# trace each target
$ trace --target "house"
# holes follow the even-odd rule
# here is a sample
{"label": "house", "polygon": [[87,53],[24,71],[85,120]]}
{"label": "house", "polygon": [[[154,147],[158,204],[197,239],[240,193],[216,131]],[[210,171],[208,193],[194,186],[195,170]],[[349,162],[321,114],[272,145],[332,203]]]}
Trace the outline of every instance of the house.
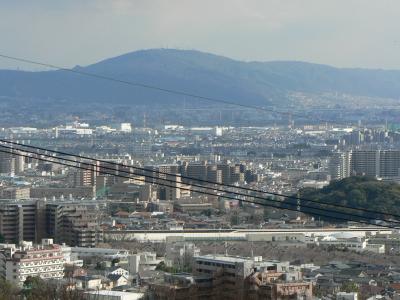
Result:
{"label": "house", "polygon": [[68,278],[73,278],[81,276],[81,277],[84,276],[88,275],[87,272],[87,270],[79,267],[77,267],[73,265],[66,265],[64,271],[65,277]]}
{"label": "house", "polygon": [[84,289],[92,289],[94,290],[101,289],[102,285],[102,280],[100,277],[90,276],[79,276],[75,277],[77,287],[80,287]]}
{"label": "house", "polygon": [[129,283],[129,278],[126,276],[118,274],[110,274],[106,277],[112,282],[113,287],[116,287],[124,285],[128,285]]}
{"label": "house", "polygon": [[317,290],[322,294],[335,294],[340,291],[340,289],[341,285],[333,280],[333,278],[328,276],[321,276],[317,278],[317,281],[315,285],[316,290]]}
{"label": "house", "polygon": [[129,271],[126,270],[120,267],[116,266],[117,267],[112,267],[107,269],[106,272],[107,275],[125,275],[123,276],[128,277],[130,275]]}

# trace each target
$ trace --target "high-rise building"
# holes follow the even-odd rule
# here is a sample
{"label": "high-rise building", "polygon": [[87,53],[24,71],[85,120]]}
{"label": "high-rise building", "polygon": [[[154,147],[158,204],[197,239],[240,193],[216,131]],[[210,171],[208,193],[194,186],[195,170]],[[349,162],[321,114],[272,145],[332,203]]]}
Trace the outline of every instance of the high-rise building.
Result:
{"label": "high-rise building", "polygon": [[54,238],[57,243],[65,243],[71,246],[86,247],[95,247],[101,238],[101,233],[98,227],[98,209],[95,204],[91,204],[71,202],[64,203],[50,203],[46,204],[46,224],[48,235]]}
{"label": "high-rise building", "polygon": [[173,174],[169,175],[163,175],[163,179],[158,179],[158,183],[163,184],[159,187],[160,193],[159,199],[162,200],[176,200],[181,198],[181,189],[182,185],[181,180],[181,175],[179,174]]}
{"label": "high-rise building", "polygon": [[209,165],[207,171],[207,180],[209,181],[218,183],[222,183],[222,171],[218,169],[216,165]]}
{"label": "high-rise building", "polygon": [[334,153],[330,161],[329,166],[330,172],[332,179],[342,179],[347,177],[356,175],[387,179],[394,179],[400,177],[400,150],[352,150],[350,151]]}
{"label": "high-rise building", "polygon": [[12,155],[8,153],[0,152],[0,174],[14,174],[15,172],[15,157]]}
{"label": "high-rise building", "polygon": [[351,152],[335,152],[331,158],[329,164],[329,171],[332,179],[341,179],[346,178],[350,176],[350,172]]}
{"label": "high-rise building", "polygon": [[[207,180],[207,172],[208,172],[207,168],[208,168],[207,164],[204,160],[203,162],[193,163],[183,165],[185,166],[185,168],[184,173],[186,177],[188,177],[203,180]],[[193,180],[187,180],[186,178],[185,182],[193,182]]]}
{"label": "high-rise building", "polygon": [[21,156],[14,156],[15,160],[15,174],[19,174],[25,171],[26,164],[25,163],[25,157]]}
{"label": "high-rise building", "polygon": [[43,215],[44,208],[43,206],[43,202],[34,200],[22,201],[15,201],[3,200],[0,205],[0,232],[7,243],[19,243],[23,241],[28,241],[37,242],[46,237],[45,224],[45,219]]}
{"label": "high-rise building", "polygon": [[[155,166],[144,166],[145,171],[137,172],[146,177],[146,182],[150,183],[159,184],[159,200],[175,200],[191,194],[187,192],[185,185],[195,184],[198,185],[206,181],[228,184],[240,182],[244,182],[246,178],[248,182],[258,181],[258,176],[254,176],[253,172],[249,170],[246,170],[246,166],[242,164],[232,164],[229,162],[218,164],[208,164],[207,161],[197,162],[184,162],[180,165],[174,164],[170,164]],[[183,193],[187,195],[182,195]]]}
{"label": "high-rise building", "polygon": [[374,177],[379,177],[380,171],[379,157],[380,151],[378,150],[357,150],[351,152],[351,175],[358,175]]}
{"label": "high-rise building", "polygon": [[394,150],[390,151],[379,151],[379,177],[384,178],[389,178],[400,177],[400,151],[397,151]]}
{"label": "high-rise building", "polygon": [[72,185],[75,187],[89,186],[93,186],[96,185],[96,179],[95,172],[94,170],[78,169],[80,170],[76,170],[73,174],[72,181]]}
{"label": "high-rise building", "polygon": [[231,184],[231,169],[230,164],[226,163],[222,163],[217,165],[217,169],[221,171],[222,179],[222,183],[225,184]]}
{"label": "high-rise building", "polygon": [[98,227],[99,208],[97,204],[72,202],[48,202],[41,200],[20,200],[20,201],[5,200],[0,203],[0,233],[4,238],[7,243],[20,243],[24,241],[38,242],[47,237],[54,238],[57,243],[65,243],[71,246],[94,247],[98,241],[102,239],[101,232]]}

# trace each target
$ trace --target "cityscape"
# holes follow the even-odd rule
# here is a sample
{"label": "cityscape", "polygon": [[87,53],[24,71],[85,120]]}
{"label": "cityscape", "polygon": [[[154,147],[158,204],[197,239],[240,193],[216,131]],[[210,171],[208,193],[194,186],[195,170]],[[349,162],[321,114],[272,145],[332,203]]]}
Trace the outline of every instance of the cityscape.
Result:
{"label": "cityscape", "polygon": [[[107,0],[76,3],[0,4],[0,25],[8,24],[24,37],[26,48],[15,35],[0,37],[8,45],[0,48],[0,300],[182,300],[186,299],[269,300],[299,299],[308,300],[400,300],[400,68],[396,55],[365,46],[370,38],[380,42],[383,37],[374,31],[363,41],[366,28],[358,28],[346,8],[353,8],[360,20],[382,20],[376,26],[385,31],[389,22],[398,23],[389,6],[379,15],[370,3],[361,9],[355,0],[348,3],[329,1],[330,13],[320,2],[233,1],[229,4],[174,0],[169,3]],[[259,38],[247,45],[248,39],[257,35],[271,40],[272,45]],[[54,37],[54,41],[40,40],[43,32]],[[20,31],[32,24],[30,34]],[[296,41],[284,42],[284,34]],[[20,25],[12,21],[15,17],[23,20]],[[343,38],[329,33],[339,31]],[[167,47],[172,41],[179,46]],[[393,10],[400,7],[393,1]]]}

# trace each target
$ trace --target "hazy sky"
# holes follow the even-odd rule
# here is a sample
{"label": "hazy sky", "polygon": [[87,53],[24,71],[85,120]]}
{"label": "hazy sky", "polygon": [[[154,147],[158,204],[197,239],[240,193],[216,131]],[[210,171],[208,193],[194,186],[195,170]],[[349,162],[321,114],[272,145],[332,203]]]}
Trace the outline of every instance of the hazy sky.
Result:
{"label": "hazy sky", "polygon": [[[400,0],[394,0],[140,0],[34,0],[0,0],[0,53],[18,56],[66,66],[85,65],[110,57],[140,49],[151,48],[172,48],[195,49],[223,55],[242,60],[298,60],[328,64],[345,67],[362,67],[400,69]],[[29,67],[0,59],[0,68]]]}

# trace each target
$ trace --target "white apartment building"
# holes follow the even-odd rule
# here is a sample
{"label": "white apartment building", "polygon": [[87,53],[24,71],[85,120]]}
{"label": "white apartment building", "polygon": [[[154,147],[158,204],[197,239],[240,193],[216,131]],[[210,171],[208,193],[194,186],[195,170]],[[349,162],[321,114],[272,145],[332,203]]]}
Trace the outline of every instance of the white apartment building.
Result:
{"label": "white apartment building", "polygon": [[43,239],[41,245],[33,246],[32,242],[23,242],[21,247],[6,247],[0,250],[0,276],[18,285],[22,285],[28,276],[35,277],[40,277],[43,279],[61,279],[64,275],[64,258],[61,247],[60,245],[54,244],[52,239]]}

